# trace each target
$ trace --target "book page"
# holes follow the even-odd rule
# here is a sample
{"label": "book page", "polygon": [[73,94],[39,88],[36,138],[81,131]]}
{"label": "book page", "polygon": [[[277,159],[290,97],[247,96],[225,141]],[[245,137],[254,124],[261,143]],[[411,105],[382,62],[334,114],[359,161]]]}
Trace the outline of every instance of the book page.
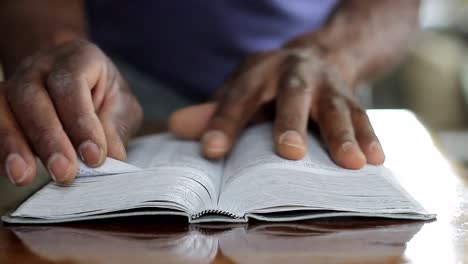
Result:
{"label": "book page", "polygon": [[185,170],[190,170],[190,173],[198,173],[202,185],[210,189],[210,194],[217,199],[219,192],[223,164],[223,160],[215,161],[211,161],[207,160],[200,155],[200,147],[198,142],[177,139],[168,134],[161,134],[142,137],[131,141],[127,149],[127,160],[121,161],[110,158],[106,158],[105,162],[98,168],[93,168],[89,167],[79,160],[77,177],[95,176],[99,175],[118,174],[151,170],[160,167],[172,167]]}
{"label": "book page", "polygon": [[265,166],[280,165],[281,167],[294,169],[299,168],[307,168],[319,171],[342,171],[343,169],[335,164],[331,159],[318,140],[313,136],[309,134],[308,143],[308,153],[302,160],[294,161],[284,159],[274,153],[274,149],[272,132],[272,128],[271,124],[263,124],[251,128],[242,134],[230,155],[226,163],[226,167],[224,171],[223,184],[224,185],[236,180],[236,178],[242,175],[243,171],[260,166],[265,167]]}
{"label": "book page", "polygon": [[171,135],[167,133],[163,134],[147,136],[135,139],[129,145],[127,149],[128,158],[125,162],[131,165],[146,170],[164,167],[187,172],[187,176],[191,177],[195,180],[200,182],[208,191],[213,200],[217,200],[218,195],[221,182],[221,177],[223,169],[224,161],[222,160],[215,161],[206,159],[201,156],[199,142],[178,139]]}
{"label": "book page", "polygon": [[90,216],[129,210],[129,214],[137,209],[148,210],[148,208],[161,208],[181,211],[191,215],[199,212],[207,206],[212,207],[212,200],[205,188],[198,182],[188,177],[185,172],[162,168],[157,170],[113,175],[85,177],[77,178],[71,185],[61,186],[51,182],[37,192],[17,208],[10,216],[15,217],[46,219],[64,219]]}
{"label": "book page", "polygon": [[142,171],[143,169],[134,166],[124,162],[111,158],[107,157],[104,162],[101,166],[96,168],[90,167],[85,164],[78,158],[78,168],[77,177],[83,177],[101,175],[118,174],[134,172]]}
{"label": "book page", "polygon": [[88,172],[76,178],[72,184],[67,186],[60,186],[52,182],[36,193],[20,206],[11,216],[16,217],[25,217],[45,219],[61,219],[81,217],[125,210],[134,210],[139,208],[158,207],[185,212],[192,215],[204,210],[215,208],[218,200],[218,192],[222,170],[222,161],[214,162],[203,159],[199,153],[199,146],[197,142],[178,140],[167,134],[139,138],[130,144],[127,163],[110,160],[105,162],[117,162],[118,167],[110,167],[110,169],[122,169],[130,171],[125,173],[96,175],[103,168],[98,168],[93,172]]}
{"label": "book page", "polygon": [[329,157],[327,152],[320,143],[313,135],[309,135],[308,142],[308,154],[301,160],[297,161],[285,160],[274,153],[272,138],[272,126],[268,124],[263,124],[250,129],[242,135],[226,163],[219,207],[240,216],[250,213],[267,213],[297,210],[320,210],[343,211],[382,214],[383,213],[425,213],[424,209],[411,198],[396,182],[391,180],[392,176],[391,172],[383,166],[377,166],[367,165],[359,170],[347,170],[336,165]]}

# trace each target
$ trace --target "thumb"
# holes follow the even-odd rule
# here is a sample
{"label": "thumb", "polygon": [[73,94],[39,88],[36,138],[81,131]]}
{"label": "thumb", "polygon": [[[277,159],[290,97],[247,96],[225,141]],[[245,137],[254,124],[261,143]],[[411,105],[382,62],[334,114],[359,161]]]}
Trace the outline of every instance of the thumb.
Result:
{"label": "thumb", "polygon": [[205,103],[183,108],[172,113],[169,119],[169,131],[178,137],[184,139],[199,139],[202,135],[205,130],[217,107],[217,103],[213,102]]}

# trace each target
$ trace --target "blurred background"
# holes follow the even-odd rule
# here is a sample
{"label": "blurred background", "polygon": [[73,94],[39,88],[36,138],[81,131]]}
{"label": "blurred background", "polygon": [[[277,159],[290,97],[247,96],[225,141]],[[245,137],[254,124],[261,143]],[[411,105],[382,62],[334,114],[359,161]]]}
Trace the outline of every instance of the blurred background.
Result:
{"label": "blurred background", "polygon": [[435,140],[450,159],[468,164],[468,0],[423,0],[420,15],[420,25],[421,29],[415,36],[408,55],[404,62],[386,77],[374,85],[373,89],[364,89],[368,93],[361,96],[370,108],[407,108],[415,112],[421,120],[433,133]]}

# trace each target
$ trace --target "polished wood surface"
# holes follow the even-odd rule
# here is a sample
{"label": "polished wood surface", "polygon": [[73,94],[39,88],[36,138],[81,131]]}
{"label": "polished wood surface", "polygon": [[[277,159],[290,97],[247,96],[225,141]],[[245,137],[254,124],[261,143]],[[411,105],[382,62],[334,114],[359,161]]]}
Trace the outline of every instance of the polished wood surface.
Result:
{"label": "polished wood surface", "polygon": [[[387,153],[386,165],[393,170],[404,187],[431,213],[437,213],[437,220],[430,222],[354,218],[321,220],[272,224],[255,222],[241,225],[187,225],[186,219],[174,217],[145,217],[95,221],[57,225],[28,226],[0,225],[0,263],[189,263],[402,263],[468,263],[468,228],[468,195],[463,168],[451,166],[437,149],[425,129],[406,111],[371,111],[371,119]],[[32,187],[16,188],[0,178],[0,213],[4,214],[7,210],[12,209],[22,200],[49,180],[43,172]]]}

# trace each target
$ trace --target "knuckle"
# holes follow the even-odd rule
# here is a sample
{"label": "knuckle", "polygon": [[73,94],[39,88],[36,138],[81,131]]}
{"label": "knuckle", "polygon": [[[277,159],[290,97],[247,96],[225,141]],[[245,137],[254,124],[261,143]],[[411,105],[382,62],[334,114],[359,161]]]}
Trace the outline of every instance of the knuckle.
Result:
{"label": "knuckle", "polygon": [[99,119],[95,113],[85,112],[82,111],[76,114],[78,115],[75,117],[73,122],[65,122],[63,125],[70,139],[75,140],[82,138],[87,138],[91,137],[93,139],[96,134],[97,128],[97,124],[99,124]]}
{"label": "knuckle", "polygon": [[6,151],[10,150],[16,141],[14,134],[11,130],[5,128],[1,128],[3,129],[0,129],[0,148],[2,151]]}
{"label": "knuckle", "polygon": [[339,93],[343,96],[347,96],[345,97],[351,98],[352,96],[351,90],[348,85],[343,78],[343,76],[338,73],[336,69],[328,67],[324,72],[324,78],[326,82],[329,86],[329,89],[333,89],[335,93]]}
{"label": "knuckle", "polygon": [[0,129],[0,157],[1,161],[5,161],[7,157],[10,153],[16,152],[19,150],[18,147],[18,140],[15,135],[11,131]]}
{"label": "knuckle", "polygon": [[86,132],[95,130],[95,125],[98,120],[97,116],[93,113],[81,112],[74,122],[72,122],[70,126],[70,130],[72,130],[75,132]]}
{"label": "knuckle", "polygon": [[360,139],[362,140],[364,144],[369,145],[375,142],[379,142],[379,141],[377,137],[373,132],[374,131],[369,131],[369,135],[368,133],[365,139]]}
{"label": "knuckle", "polygon": [[361,109],[357,108],[359,109],[352,109],[350,110],[353,122],[362,126],[362,125],[366,126],[370,126],[370,122],[366,112],[364,111],[366,110]]}
{"label": "knuckle", "polygon": [[239,118],[233,115],[227,114],[225,111],[216,115],[212,118],[209,126],[214,129],[219,128],[232,129],[237,126],[240,122]]}
{"label": "knuckle", "polygon": [[364,123],[355,126],[356,135],[360,142],[367,144],[369,144],[375,141],[379,141],[370,123]]}
{"label": "knuckle", "polygon": [[230,133],[238,130],[242,123],[242,119],[238,116],[237,116],[230,114],[224,110],[222,110],[213,116],[210,121],[208,127],[210,129],[219,129],[224,131]]}
{"label": "knuckle", "polygon": [[244,85],[240,84],[240,85],[231,86],[228,90],[227,88],[226,91],[224,95],[225,100],[230,101],[234,101],[237,103],[242,103],[248,101],[255,92],[257,89],[253,86],[244,84]]}
{"label": "knuckle", "polygon": [[297,95],[310,94],[314,91],[314,86],[322,81],[321,72],[319,62],[312,61],[308,56],[302,55],[293,54],[288,56],[285,60],[283,67],[285,68],[284,74],[280,80],[280,86],[286,90],[293,95]]}
{"label": "knuckle", "polygon": [[293,73],[291,74],[287,74],[285,78],[282,80],[282,84],[281,86],[288,91],[288,94],[293,95],[300,95],[309,94],[312,92],[312,88],[307,83],[305,79],[303,76],[297,73]]}
{"label": "knuckle", "polygon": [[357,131],[356,140],[363,146],[370,146],[371,144],[375,142],[379,142],[378,138],[377,137],[373,132],[372,130],[367,130],[367,129],[364,131]]}
{"label": "knuckle", "polygon": [[320,69],[324,68],[324,64],[322,60],[318,57],[309,51],[303,50],[291,50],[287,55],[284,60],[284,67],[291,67],[291,66],[295,68],[299,71],[305,73],[309,72],[310,73],[317,71],[321,72]]}
{"label": "knuckle", "polygon": [[350,110],[346,107],[345,101],[342,98],[334,96],[330,98],[328,97],[321,100],[320,101],[320,111],[325,114],[334,114],[345,113]]}
{"label": "knuckle", "polygon": [[26,77],[11,83],[7,87],[7,101],[25,109],[35,102],[38,97],[39,91],[35,86],[37,85],[34,81]]}
{"label": "knuckle", "polygon": [[283,115],[275,120],[275,125],[278,129],[282,130],[297,129],[297,126],[304,120],[299,115],[287,114],[288,115]]}
{"label": "knuckle", "polygon": [[36,55],[32,55],[27,57],[21,61],[17,68],[17,72],[24,72],[31,68],[37,59],[38,56]]}
{"label": "knuckle", "polygon": [[351,130],[347,129],[339,129],[341,130],[331,131],[330,132],[330,138],[336,139],[341,141],[350,140],[354,137],[354,135]]}
{"label": "knuckle", "polygon": [[58,88],[62,88],[67,87],[72,83],[74,77],[72,72],[62,67],[59,67],[59,68],[50,73],[48,78],[47,80],[48,84]]}
{"label": "knuckle", "polygon": [[368,118],[367,114],[365,110],[365,109],[358,105],[353,103],[352,103],[350,104],[349,105],[349,109],[352,115],[360,119],[364,119],[367,120]]}
{"label": "knuckle", "polygon": [[233,76],[228,77],[221,86],[219,91],[218,98],[225,102],[245,103],[254,97],[257,93],[261,92],[264,88],[261,84],[263,78],[259,75],[251,74],[252,72],[241,71],[242,72]]}
{"label": "knuckle", "polygon": [[60,94],[65,95],[68,91],[75,78],[72,72],[62,67],[60,67],[55,70],[49,74],[47,81],[48,86],[53,89]]}
{"label": "knuckle", "polygon": [[308,52],[295,50],[293,51],[292,51],[287,55],[285,59],[285,63],[288,65],[296,65],[302,62],[304,62],[309,60],[312,58],[310,54]]}
{"label": "knuckle", "polygon": [[51,63],[52,59],[52,57],[47,54],[43,51],[39,51],[29,56],[22,60],[18,66],[14,75],[12,78],[21,78],[21,76],[28,73],[28,72],[35,71],[42,71],[47,69]]}
{"label": "knuckle", "polygon": [[31,135],[31,141],[33,145],[37,148],[49,148],[52,146],[57,146],[60,141],[60,133],[62,133],[64,128],[54,129],[50,127],[39,127],[34,129],[36,130],[32,133],[28,133]]}

